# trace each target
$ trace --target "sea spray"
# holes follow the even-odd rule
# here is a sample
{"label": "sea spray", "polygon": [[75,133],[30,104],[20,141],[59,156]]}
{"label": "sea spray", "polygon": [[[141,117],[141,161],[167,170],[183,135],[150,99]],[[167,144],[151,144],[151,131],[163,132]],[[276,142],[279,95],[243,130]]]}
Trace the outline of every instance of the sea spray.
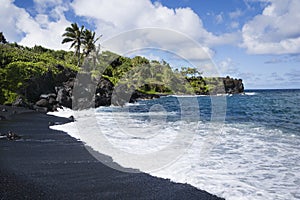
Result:
{"label": "sea spray", "polygon": [[[77,121],[63,125],[54,126],[50,128],[62,130],[82,141],[95,150],[112,157],[114,161],[125,167],[135,168],[159,177],[168,178],[176,182],[187,183],[227,199],[300,199],[299,187],[300,183],[300,151],[299,118],[299,107],[297,103],[299,97],[292,92],[284,94],[258,91],[255,95],[243,96],[243,95],[228,97],[227,121],[219,127],[217,122],[210,122],[211,114],[205,108],[200,106],[200,113],[201,119],[197,121],[190,118],[182,120],[178,111],[175,106],[165,112],[160,109],[152,109],[150,118],[148,108],[157,103],[158,100],[150,101],[142,101],[135,105],[129,105],[125,114],[119,107],[103,107],[96,109],[77,111],[66,110],[54,113],[61,116],[68,116],[74,113]],[[104,149],[99,149],[99,145],[95,139],[95,130],[101,129],[105,139],[110,142],[111,146],[117,146],[121,152],[128,152],[142,155],[157,151],[168,144],[175,136],[176,131],[185,127],[190,131],[180,131],[184,134],[193,134],[192,142],[181,155],[166,165],[153,171],[146,171],[151,160],[143,166],[112,154],[111,147]],[[203,155],[203,146],[211,141],[209,135],[222,130],[214,145]],[[157,132],[145,137],[145,132],[139,136],[139,130],[150,130],[151,126]],[[277,118],[271,105],[264,102],[273,102],[281,112],[276,110],[277,115],[285,116],[285,118]],[[137,130],[129,135],[125,135],[119,130]],[[78,132],[78,126],[80,122],[85,128],[85,132]],[[175,97],[165,97],[161,101],[165,102]],[[280,126],[271,120],[281,120]],[[96,124],[90,123],[92,118],[96,118]],[[207,97],[198,97],[200,103]],[[116,125],[116,118],[119,123],[120,129]],[[289,104],[279,104],[282,102],[289,102]],[[159,120],[163,120],[163,124],[159,124]],[[292,106],[292,110],[285,109]],[[168,106],[172,107],[169,101]],[[258,117],[255,113],[260,113]]]}

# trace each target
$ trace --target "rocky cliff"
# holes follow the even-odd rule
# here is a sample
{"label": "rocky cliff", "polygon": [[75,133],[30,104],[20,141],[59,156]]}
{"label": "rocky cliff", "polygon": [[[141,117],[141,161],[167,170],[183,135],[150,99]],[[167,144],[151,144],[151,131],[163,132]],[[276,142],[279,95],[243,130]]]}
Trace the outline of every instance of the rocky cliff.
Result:
{"label": "rocky cliff", "polygon": [[[114,105],[122,106],[128,102],[134,102],[140,99],[149,99],[158,98],[161,96],[154,94],[145,94],[133,89],[124,88],[124,86],[119,87],[115,87],[112,82],[105,78],[101,78],[97,80],[88,72],[84,72],[78,73],[60,65],[56,65],[59,72],[54,74],[51,70],[40,77],[33,77],[28,81],[28,85],[20,93],[20,95],[12,105],[26,107],[42,111],[53,111],[62,106],[75,109],[82,109],[94,107]],[[206,84],[215,86],[218,85],[218,87],[214,87],[209,94],[224,93],[233,94],[244,93],[244,87],[241,79],[233,79],[228,76],[225,78],[214,78],[213,81],[206,81]]]}
{"label": "rocky cliff", "polygon": [[97,80],[93,78],[91,73],[85,72],[78,73],[68,68],[58,65],[57,68],[60,72],[55,74],[51,71],[49,71],[40,77],[32,77],[28,82],[27,86],[19,92],[19,96],[12,105],[15,106],[26,107],[37,110],[46,112],[47,111],[54,111],[61,106],[76,109],[82,109],[94,107],[114,105],[122,106],[127,102],[134,102],[140,99],[146,99],[159,98],[159,96],[154,94],[144,94],[137,91],[128,91],[124,90],[120,92],[121,96],[116,99],[112,99],[115,88],[111,81],[105,78],[101,78]]}

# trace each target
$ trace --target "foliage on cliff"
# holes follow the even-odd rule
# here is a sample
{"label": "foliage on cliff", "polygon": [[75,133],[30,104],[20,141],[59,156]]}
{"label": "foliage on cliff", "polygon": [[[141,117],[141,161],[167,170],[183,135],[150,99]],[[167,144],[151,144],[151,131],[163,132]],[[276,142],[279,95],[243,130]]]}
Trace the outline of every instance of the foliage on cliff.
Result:
{"label": "foliage on cliff", "polygon": [[[44,87],[38,85],[51,85],[52,90],[59,84],[59,78],[65,69],[71,70],[73,74],[79,71],[91,73],[94,80],[98,80],[101,78],[105,78],[111,81],[115,87],[119,85],[126,86],[125,89],[129,88],[143,93],[152,94],[198,94],[221,93],[227,92],[230,93],[236,93],[243,92],[243,89],[241,80],[235,80],[228,78],[203,78],[200,72],[193,68],[172,69],[170,65],[164,61],[151,61],[143,57],[139,56],[131,58],[118,55],[109,51],[99,52],[92,52],[83,64],[82,68],[77,67],[78,61],[73,52],[60,50],[57,51],[38,46],[31,48],[21,46],[15,43],[13,44],[5,43],[7,44],[0,44],[0,104],[6,103],[8,104],[13,103],[18,96],[23,96],[28,99],[28,93],[34,94],[31,100],[35,101],[39,94],[37,94],[30,90],[36,90],[41,91],[41,88],[32,88],[32,82],[37,87]],[[226,84],[231,87],[226,89]]]}
{"label": "foliage on cliff", "polygon": [[23,93],[29,82],[33,77],[37,79],[45,74],[50,71],[55,75],[55,74],[59,73],[59,66],[64,66],[73,70],[77,71],[76,62],[73,57],[73,53],[60,50],[61,51],[56,51],[44,48],[40,46],[36,46],[32,48],[24,47],[15,43],[13,44],[0,44],[0,103],[12,103],[18,95]]}

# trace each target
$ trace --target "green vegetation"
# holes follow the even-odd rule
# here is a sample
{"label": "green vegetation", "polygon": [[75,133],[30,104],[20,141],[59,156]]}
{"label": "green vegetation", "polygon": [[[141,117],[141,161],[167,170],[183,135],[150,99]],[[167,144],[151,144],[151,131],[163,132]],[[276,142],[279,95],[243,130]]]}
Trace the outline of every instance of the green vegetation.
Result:
{"label": "green vegetation", "polygon": [[83,67],[85,71],[91,71],[94,78],[98,80],[101,76],[110,80],[115,85],[121,84],[127,86],[127,88],[133,88],[143,93],[154,94],[208,94],[208,87],[202,77],[200,72],[194,68],[181,68],[181,70],[173,70],[167,62],[163,61],[160,62],[155,60],[151,61],[144,57],[138,56],[132,58],[124,57],[108,51],[104,51],[95,58],[87,59]]}
{"label": "green vegetation", "polygon": [[[95,32],[80,27],[75,23],[66,29],[62,43],[71,42],[71,48],[75,48],[75,52],[59,50],[56,51],[39,46],[35,46],[32,48],[21,46],[15,43],[8,43],[1,31],[0,36],[0,104],[8,103],[9,104],[15,101],[18,96],[25,96],[29,89],[29,83],[33,81],[43,80],[45,75],[50,72],[51,76],[61,73],[61,70],[66,68],[76,73],[80,71],[87,72],[91,72],[93,79],[98,80],[102,77],[109,79],[115,86],[121,84],[127,88],[137,90],[143,93],[154,94],[207,94],[210,92],[218,92],[219,88],[222,88],[223,79],[217,78],[203,78],[198,70],[194,68],[184,67],[175,70],[165,61],[151,61],[144,57],[138,56],[132,58],[121,56],[109,51],[100,52],[100,45],[96,50],[95,43],[99,38],[95,38]],[[85,57],[85,62],[80,65]]]}
{"label": "green vegetation", "polygon": [[65,32],[62,36],[64,37],[62,44],[72,42],[70,48],[74,48],[75,50],[74,54],[77,56],[77,66],[80,66],[81,61],[82,57],[81,51],[81,47],[83,47],[83,52],[85,57],[87,57],[90,53],[96,49],[95,46],[96,41],[100,38],[95,38],[95,32],[91,31],[87,29],[84,29],[84,26],[81,26],[81,28],[78,27],[77,23],[72,23],[70,27],[65,28]]}
{"label": "green vegetation", "polygon": [[80,69],[75,65],[76,61],[74,60],[73,53],[60,50],[58,51],[51,50],[40,46],[35,46],[31,48],[21,46],[15,43],[11,44],[7,43],[5,44],[0,44],[0,103],[11,103],[15,100],[18,95],[23,93],[24,88],[28,85],[28,83],[33,77],[38,78],[43,76],[49,71],[53,72],[54,75],[59,72],[57,66],[64,66],[73,70],[77,71]]}
{"label": "green vegetation", "polygon": [[[92,72],[93,79],[98,79],[102,77],[109,79],[115,85],[122,84],[126,84],[128,88],[133,87],[141,92],[151,94],[204,94],[208,93],[208,87],[198,71],[192,68],[183,68],[180,70],[172,70],[169,64],[164,61],[160,62],[156,61],[150,61],[143,57],[137,56],[133,58],[124,57],[108,51],[100,53],[94,52],[94,55],[86,61],[82,70]],[[23,94],[28,83],[33,77],[37,78],[42,76],[49,71],[52,71],[54,75],[59,72],[57,66],[62,66],[77,71],[81,70],[77,66],[77,61],[72,52],[62,51],[63,50],[54,51],[40,46],[36,46],[32,48],[25,47],[15,44],[0,44],[0,84],[1,88],[0,95],[0,103],[12,103],[18,95]]]}

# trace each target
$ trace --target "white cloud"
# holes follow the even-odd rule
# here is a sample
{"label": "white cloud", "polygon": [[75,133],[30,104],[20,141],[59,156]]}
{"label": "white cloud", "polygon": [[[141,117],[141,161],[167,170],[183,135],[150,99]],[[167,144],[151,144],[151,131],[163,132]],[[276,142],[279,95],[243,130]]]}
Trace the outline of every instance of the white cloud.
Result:
{"label": "white cloud", "polygon": [[11,0],[2,0],[1,2],[0,11],[1,15],[0,20],[0,24],[1,30],[4,34],[7,40],[10,42],[18,41],[22,36],[22,30],[18,28],[15,24],[21,19],[28,16],[25,10],[17,7],[13,4]]}
{"label": "white cloud", "polygon": [[235,29],[239,28],[240,24],[238,22],[234,21],[235,22],[231,22],[230,27],[234,29]]}
{"label": "white cloud", "polygon": [[191,60],[206,60],[211,58],[215,54],[212,50],[205,46],[202,46],[198,43],[187,36],[179,32],[174,31],[174,30],[158,28],[144,28],[142,29],[135,29],[130,31],[124,32],[116,36],[103,41],[102,45],[105,50],[109,50],[121,54],[126,54],[129,52],[145,49],[150,49],[154,50],[167,51],[171,52],[184,59]]}
{"label": "white cloud", "polygon": [[217,15],[216,18],[216,23],[219,24],[223,23],[224,19],[223,18],[223,13],[221,13]]}
{"label": "white cloud", "polygon": [[[203,26],[202,20],[199,17],[191,8],[178,8],[174,9],[168,8],[157,2],[153,3],[149,0],[141,0],[137,1],[125,0],[112,0],[108,1],[100,0],[85,0],[87,1],[74,0],[72,6],[76,14],[85,17],[94,22],[97,28],[96,32],[103,34],[103,40],[104,40],[129,30],[147,28],[158,28],[170,30],[169,33],[174,32],[179,32],[186,35],[199,43],[211,53],[213,52],[210,47],[221,44],[236,43],[236,41],[240,39],[236,34],[226,34],[219,36],[217,36],[206,30]],[[188,52],[191,52],[187,55],[191,58],[193,56],[200,56],[192,49],[188,49],[189,45],[185,45],[181,38],[177,38],[178,34],[168,34],[167,31],[160,32],[151,32],[146,36],[140,33],[132,38],[132,41],[128,38],[127,48],[136,48],[142,45],[152,45],[152,43],[159,44],[163,48],[168,48]],[[123,44],[123,42],[119,40],[119,45]],[[203,55],[200,59],[204,59]],[[197,57],[193,57],[195,60]]]}
{"label": "white cloud", "polygon": [[50,7],[50,9],[57,7],[56,6],[62,5],[63,1],[64,0],[33,0],[33,1],[35,4],[35,8],[38,12],[39,13],[46,13]]}
{"label": "white cloud", "polygon": [[[61,45],[62,35],[64,31],[65,27],[69,26],[70,22],[66,20],[63,12],[66,8],[63,6],[57,4],[63,2],[59,0],[48,0],[44,5],[51,5],[54,7],[51,9],[44,9],[43,13],[39,13],[33,18],[25,9],[19,8],[13,4],[13,1],[9,0],[2,0],[2,5],[0,9],[0,13],[6,17],[0,17],[0,25],[3,30],[4,34],[8,41],[13,42],[18,42],[19,44],[31,47],[35,45],[40,45],[44,46],[48,48],[59,49],[68,49],[67,45]],[[42,1],[35,0],[36,4],[42,5]],[[56,20],[54,21],[49,20],[50,16],[54,16]]]}
{"label": "white cloud", "polygon": [[300,19],[299,9],[300,9],[300,0],[288,0],[284,1],[280,0],[269,0],[270,4],[263,10],[262,14],[256,16],[250,21],[244,25],[242,31],[244,43],[243,42],[243,47],[245,47],[249,53],[256,54],[287,54],[300,53],[300,26],[295,25]]}
{"label": "white cloud", "polygon": [[224,60],[220,61],[218,64],[218,69],[220,74],[224,76],[231,75],[232,77],[232,75],[236,76],[239,72],[237,67],[237,63],[236,63],[229,57]]}
{"label": "white cloud", "polygon": [[243,12],[239,9],[238,9],[234,11],[229,13],[229,17],[232,19],[236,19],[242,16],[243,14]]}
{"label": "white cloud", "polygon": [[96,22],[100,32],[102,32],[105,37],[118,33],[132,29],[149,27],[173,29],[184,33],[194,38],[209,38],[212,34],[206,31],[203,27],[201,19],[189,8],[183,8],[171,9],[164,6],[159,3],[152,4],[150,0],[141,0],[137,1],[125,0],[112,0],[108,1],[100,0],[89,0],[83,1],[75,0],[72,5],[77,15],[92,18]]}
{"label": "white cloud", "polygon": [[65,27],[69,26],[71,24],[64,17],[55,22],[51,21],[48,20],[47,16],[43,15],[38,15],[34,18],[28,17],[21,19],[20,20],[16,25],[18,27],[26,34],[24,38],[19,42],[22,46],[23,45],[31,47],[35,45],[39,45],[54,49],[68,49],[67,45],[62,45],[61,43],[62,39],[62,35],[64,32]]}
{"label": "white cloud", "polygon": [[[157,2],[153,3],[149,0],[141,0],[137,1],[125,0],[112,0],[108,1],[100,0],[90,0],[82,1],[76,0],[72,1],[54,0],[34,0],[36,15],[32,16],[24,9],[16,7],[11,0],[2,0],[3,2],[0,11],[5,14],[6,18],[0,18],[0,25],[5,31],[5,35],[9,41],[15,41],[23,45],[30,46],[37,44],[50,48],[57,49],[68,49],[68,44],[61,45],[63,30],[72,23],[65,18],[65,12],[73,8],[76,15],[86,18],[96,26],[96,32],[103,35],[102,41],[109,38],[117,35],[123,32],[139,28],[159,28],[175,32],[179,32],[185,35],[201,45],[206,51],[206,55],[195,52],[191,45],[185,44],[185,41],[177,37],[180,34],[166,34],[166,32],[160,33],[150,33],[133,37],[125,42],[127,42],[123,48],[137,48],[143,45],[151,45],[151,43],[159,44],[161,48],[174,48],[174,51],[185,52],[186,56],[192,59],[203,59],[213,55],[212,47],[224,44],[234,44],[241,40],[240,33],[228,33],[218,36],[206,30],[203,25],[202,21],[196,13],[190,8],[178,8],[174,9],[168,8]],[[218,21],[222,20],[222,14]]]}

